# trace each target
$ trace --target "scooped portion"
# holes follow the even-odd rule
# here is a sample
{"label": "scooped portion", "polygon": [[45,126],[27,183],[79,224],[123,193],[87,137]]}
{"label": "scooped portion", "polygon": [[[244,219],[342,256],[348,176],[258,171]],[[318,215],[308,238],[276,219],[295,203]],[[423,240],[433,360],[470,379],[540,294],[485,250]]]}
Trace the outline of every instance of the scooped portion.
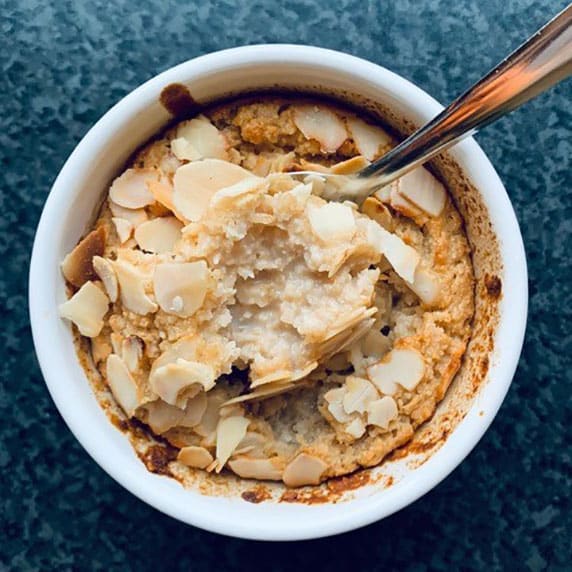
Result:
{"label": "scooped portion", "polygon": [[[432,415],[458,369],[469,337],[473,305],[473,278],[468,247],[460,219],[442,184],[422,167],[367,200],[360,210],[354,203],[327,202],[322,172],[351,173],[368,164],[394,143],[384,130],[344,109],[317,101],[259,98],[228,103],[174,127],[140,151],[133,162],[112,183],[95,226],[63,261],[62,269],[71,293],[59,311],[90,344],[86,352],[126,417],[136,418],[179,450],[177,466],[218,472],[227,469],[244,478],[279,480],[292,487],[312,484],[381,462],[387,454],[410,439],[417,427]],[[317,173],[300,181],[287,172],[308,169]]]}

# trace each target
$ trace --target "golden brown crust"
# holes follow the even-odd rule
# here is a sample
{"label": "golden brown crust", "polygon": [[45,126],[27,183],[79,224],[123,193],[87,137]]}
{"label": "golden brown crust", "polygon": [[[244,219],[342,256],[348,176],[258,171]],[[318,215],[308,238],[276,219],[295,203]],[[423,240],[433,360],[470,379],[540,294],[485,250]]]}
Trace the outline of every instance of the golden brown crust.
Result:
{"label": "golden brown crust", "polygon": [[[283,466],[302,453],[315,456],[327,464],[327,469],[320,475],[321,479],[348,474],[358,468],[376,465],[393,450],[410,440],[417,427],[431,417],[459,368],[470,334],[474,303],[474,282],[469,249],[460,216],[451,201],[447,200],[445,208],[439,216],[431,217],[415,208],[405,216],[402,209],[380,206],[375,208],[391,221],[391,231],[420,253],[422,262],[437,275],[440,288],[438,299],[430,304],[423,303],[391,268],[380,263],[381,278],[376,287],[381,297],[390,296],[391,304],[383,325],[388,331],[389,348],[413,348],[423,356],[426,374],[413,391],[401,389],[394,397],[400,413],[387,430],[370,425],[362,438],[349,438],[342,427],[328,412],[323,396],[331,388],[340,386],[346,376],[321,367],[310,375],[312,386],[246,407],[252,428],[264,435],[267,442],[263,453]],[[356,143],[349,136],[335,152],[323,152],[317,140],[305,137],[296,124],[292,101],[272,98],[251,103],[233,102],[211,110],[207,116],[225,137],[229,161],[264,174],[282,161],[282,168],[293,171],[305,160],[327,166],[357,155]],[[92,343],[93,358],[104,376],[103,364],[112,345],[112,333],[139,337],[144,343],[145,356],[136,380],[143,386],[152,363],[169,344],[185,335],[195,317],[183,320],[160,312],[153,316],[142,316],[126,310],[119,301],[113,305],[106,329]],[[170,143],[177,134],[174,128],[143,149],[134,160],[133,166],[157,170],[170,182],[180,162],[172,153]],[[174,427],[162,435],[174,446],[204,445],[205,441],[188,428]],[[113,229],[109,208],[103,208],[98,228],[107,228],[109,237],[104,255],[113,258],[117,255],[118,239]],[[149,218],[170,214],[168,208],[156,202],[144,208]],[[212,298],[212,313],[203,315],[204,324],[216,317],[217,298]],[[349,355],[345,359],[350,368],[359,369],[359,360]],[[497,290],[491,280],[491,296]],[[337,113],[349,114],[332,107]]]}

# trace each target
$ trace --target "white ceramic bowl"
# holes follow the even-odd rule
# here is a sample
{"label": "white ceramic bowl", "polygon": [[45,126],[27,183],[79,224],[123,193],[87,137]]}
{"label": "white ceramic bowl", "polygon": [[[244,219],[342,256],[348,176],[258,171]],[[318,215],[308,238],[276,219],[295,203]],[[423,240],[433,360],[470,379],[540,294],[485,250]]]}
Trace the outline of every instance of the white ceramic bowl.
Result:
{"label": "white ceramic bowl", "polygon": [[[425,437],[435,428],[450,435],[420,460],[418,456],[392,461],[373,471],[371,481],[337,500],[315,505],[271,501],[255,504],[243,501],[239,493],[252,484],[241,482],[224,493],[204,495],[195,488],[185,489],[177,481],[148,472],[126,439],[109,421],[96,400],[75,355],[70,325],[58,317],[57,307],[66,297],[59,263],[89,226],[107,186],[136,148],[163,127],[171,118],[158,100],[163,87],[176,82],[187,85],[198,103],[241,92],[275,87],[323,92],[376,109],[389,121],[406,131],[427,121],[442,109],[441,105],[416,86],[384,68],[348,55],[312,47],[284,45],[268,45],[237,48],[198,57],[159,74],[125,97],[99,120],[71,154],[53,185],[38,227],[31,261],[29,298],[32,330],[39,362],[52,398],[72,432],[98,464],[129,491],[155,508],[184,522],[218,533],[253,539],[286,540],[313,538],[347,531],[384,518],[419,498],[447,476],[475,446],[496,414],[512,380],[522,346],[527,312],[527,275],[523,243],[516,218],[504,188],[493,167],[474,140],[468,138],[453,149],[443,172],[454,173],[450,187],[467,219],[480,284],[488,274],[501,279],[503,295],[491,311],[487,302],[477,308],[476,337],[490,342],[471,347],[463,370],[433,420],[423,429]],[[481,378],[475,373],[481,363]],[[487,290],[479,287],[478,296]],[[451,412],[458,414],[452,423]]]}

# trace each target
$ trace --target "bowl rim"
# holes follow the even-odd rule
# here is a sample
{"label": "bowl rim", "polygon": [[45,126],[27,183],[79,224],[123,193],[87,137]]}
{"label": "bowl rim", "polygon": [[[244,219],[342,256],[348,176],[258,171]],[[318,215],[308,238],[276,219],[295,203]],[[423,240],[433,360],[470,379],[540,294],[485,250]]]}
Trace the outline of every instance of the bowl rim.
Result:
{"label": "bowl rim", "polygon": [[[528,300],[526,260],[522,238],[514,211],[502,182],[485,154],[471,137],[461,142],[450,152],[458,161],[472,165],[475,176],[495,190],[494,195],[488,191],[487,208],[493,203],[497,210],[491,213],[502,217],[502,228],[498,226],[501,252],[511,256],[502,256],[506,272],[503,287],[511,292],[510,304],[503,304],[497,337],[503,324],[502,357],[494,366],[494,380],[481,389],[487,402],[487,415],[479,424],[465,418],[455,429],[443,447],[434,455],[441,458],[441,463],[428,462],[416,470],[423,478],[400,483],[399,491],[381,504],[373,499],[357,510],[350,508],[352,501],[333,506],[342,507],[313,523],[310,519],[276,519],[270,524],[264,519],[252,518],[246,523],[233,521],[222,511],[206,514],[192,510],[156,493],[152,482],[145,483],[108,458],[100,441],[82,421],[81,412],[76,411],[59,378],[60,356],[53,351],[56,313],[47,311],[55,302],[50,286],[37,288],[46,272],[46,250],[51,244],[47,239],[60,218],[58,213],[69,204],[66,200],[66,186],[73,176],[76,164],[83,162],[89,149],[98,145],[113,124],[135,114],[158,96],[164,86],[204,72],[252,64],[303,64],[318,67],[332,67],[375,84],[383,84],[402,99],[406,105],[429,118],[437,114],[443,107],[424,91],[404,78],[379,65],[342,52],[309,46],[282,44],[257,44],[218,51],[185,61],[155,76],[128,94],[105,113],[80,141],[65,163],[53,184],[43,209],[36,233],[31,257],[29,280],[29,312],[34,344],[42,373],[50,394],[65,422],[86,451],[111,477],[144,502],[181,521],[207,530],[237,537],[264,540],[296,540],[322,537],[349,531],[389,516],[424,495],[453,471],[477,444],[498,412],[514,376],[523,344],[526,325]],[[484,187],[473,181],[481,194]],[[318,508],[305,506],[304,510]]]}

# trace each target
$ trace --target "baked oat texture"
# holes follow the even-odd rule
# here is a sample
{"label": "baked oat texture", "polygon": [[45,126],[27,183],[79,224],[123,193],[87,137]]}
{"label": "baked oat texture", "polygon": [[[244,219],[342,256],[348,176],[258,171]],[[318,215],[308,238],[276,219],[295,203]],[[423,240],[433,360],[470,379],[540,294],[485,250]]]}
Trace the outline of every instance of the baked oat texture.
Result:
{"label": "baked oat texture", "polygon": [[177,463],[195,470],[221,471],[224,467],[245,478],[282,480],[289,486],[312,484],[380,463],[387,454],[409,440],[419,425],[431,417],[459,368],[470,335],[474,282],[469,249],[460,217],[440,182],[422,167],[367,200],[359,211],[351,204],[329,203],[320,197],[325,185],[318,176],[296,181],[287,171],[306,170],[350,173],[387,151],[394,142],[387,132],[347,110],[322,101],[260,98],[230,102],[174,127],[143,148],[126,171],[114,181],[94,228],[65,260],[62,267],[73,294],[60,310],[90,341],[87,358],[92,361],[126,415],[136,417],[180,450]]}

